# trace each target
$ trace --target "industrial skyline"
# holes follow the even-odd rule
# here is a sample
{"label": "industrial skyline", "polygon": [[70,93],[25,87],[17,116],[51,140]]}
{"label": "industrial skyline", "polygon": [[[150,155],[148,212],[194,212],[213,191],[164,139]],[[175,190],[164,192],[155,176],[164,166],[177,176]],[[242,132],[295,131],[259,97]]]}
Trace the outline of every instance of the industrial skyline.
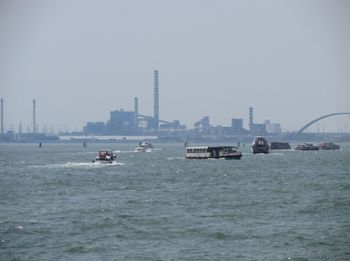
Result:
{"label": "industrial skyline", "polygon": [[[83,127],[73,130],[59,129],[55,131],[51,127],[49,132],[45,124],[41,133],[49,133],[53,134],[74,132],[95,135],[157,135],[162,133],[158,130],[160,126],[163,130],[179,130],[183,131],[192,130],[191,126],[187,127],[186,125],[181,124],[180,120],[173,120],[173,122],[160,119],[159,94],[159,70],[153,70],[153,116],[147,116],[139,113],[139,101],[138,97],[134,97],[134,111],[127,111],[122,108],[118,110],[110,111],[110,118],[107,122],[101,121],[92,122],[88,120]],[[255,135],[278,134],[291,132],[295,132],[296,129],[289,131],[283,131],[280,123],[271,123],[271,121],[265,119],[263,123],[258,123],[254,122],[254,116],[253,107],[249,107],[248,127],[246,130],[243,123],[243,118],[231,118],[231,124],[226,131],[227,135],[235,134],[236,135],[247,135],[245,134]],[[222,128],[228,125],[211,125],[209,116],[204,116],[198,121],[193,121],[193,128],[199,128],[206,129],[207,133],[213,133],[213,130],[209,130],[209,127],[215,127]],[[28,125],[26,133],[36,134],[40,132],[36,120],[36,100],[33,98],[32,113],[32,120],[31,131]],[[1,97],[1,135],[5,134],[4,119],[4,101]],[[322,117],[315,120],[315,122],[320,120],[329,116],[342,115],[350,113],[334,113]],[[338,130],[339,133],[347,133],[347,126],[345,123],[343,128]],[[22,122],[20,121],[17,133],[22,134]],[[303,127],[298,133],[310,127],[309,125]],[[16,132],[12,125],[9,131]],[[313,122],[308,123],[311,127]],[[318,125],[317,132],[320,132]],[[326,129],[323,127],[323,133]]]}
{"label": "industrial skyline", "polygon": [[[210,128],[217,127],[222,134],[231,135],[254,135],[279,134],[283,133],[282,128],[280,123],[271,123],[271,121],[265,119],[264,122],[258,123],[254,122],[254,111],[253,106],[249,107],[248,128],[245,128],[243,118],[231,118],[231,125],[212,125],[210,122],[210,116],[204,116],[199,120],[193,121],[193,126],[182,125],[180,120],[168,120],[160,119],[160,99],[159,70],[153,70],[153,116],[149,116],[139,113],[139,101],[138,97],[134,97],[134,111],[130,111],[122,109],[110,111],[110,118],[105,122],[100,120],[95,122],[91,121],[87,121],[81,128],[74,131],[77,133],[83,133],[87,135],[158,135],[165,131],[184,131],[201,128],[203,133],[210,135],[219,131]],[[40,132],[36,120],[36,99],[33,99],[32,112],[32,130],[26,132],[31,134],[42,133],[48,133],[47,126]],[[5,134],[4,119],[4,101],[1,97],[1,134]],[[334,114],[324,116],[315,120],[315,122],[329,116],[342,115],[350,113],[332,113]],[[347,127],[345,124],[343,129],[338,130],[339,133],[347,133]],[[22,134],[22,122],[20,122],[18,128],[18,133]],[[57,130],[56,133],[63,132],[73,132],[70,130]],[[308,128],[307,124],[300,132]],[[299,129],[295,129],[287,132],[294,132]],[[10,131],[15,131],[12,126]],[[312,126],[313,122],[308,125]],[[27,130],[31,129],[28,126]],[[320,132],[319,127],[317,131]]]}
{"label": "industrial skyline", "polygon": [[[163,123],[163,128],[168,129],[177,129],[188,130],[199,127],[197,126],[214,127],[222,127],[228,125],[219,125],[215,126],[210,124],[209,116],[204,116],[198,121],[193,121],[193,126],[181,125],[179,120],[175,120],[172,122],[159,119],[156,120],[155,116],[159,116],[159,106],[155,105],[159,102],[158,70],[155,78],[154,87],[154,110],[153,117],[140,114],[138,108],[138,97],[134,97],[134,111],[116,110],[110,112],[111,117],[106,126],[111,122],[113,118],[125,118],[125,116],[111,116],[116,114],[123,115],[128,114],[127,118],[127,122],[131,122],[142,129],[150,129],[154,133],[159,127],[158,123]],[[44,133],[57,134],[61,132],[81,132],[86,133],[86,128],[98,129],[99,131],[90,133],[95,135],[104,134],[110,135],[121,134],[134,135],[143,133],[128,130],[124,133],[119,133],[114,131],[105,133],[102,131],[105,127],[105,122],[101,121],[97,122],[87,122],[86,125],[77,130],[68,130],[60,129],[54,130],[51,126],[50,131],[45,124],[40,132],[39,127],[36,122],[36,100],[32,99],[32,125],[27,127],[27,132],[22,132],[22,122],[19,122],[18,129],[16,129],[13,125],[9,128],[5,127],[4,119],[5,115],[4,103],[4,99],[1,98],[0,112],[1,116],[0,129],[2,135],[9,131],[14,131],[20,133]],[[297,129],[290,131],[284,132],[279,123],[271,123],[270,120],[266,120],[262,123],[258,123],[254,122],[254,116],[253,107],[249,107],[248,126],[248,130],[243,126],[244,118],[231,118],[231,128],[235,130],[236,133],[245,134],[256,134],[263,133],[267,134],[296,132],[297,131],[301,132],[313,125],[314,123],[330,116],[350,114],[349,112],[334,113],[321,116],[309,122],[301,129]],[[338,133],[347,133],[348,129],[346,124],[344,124],[344,129],[339,129]],[[326,132],[324,127],[322,131],[317,126],[317,132]]]}
{"label": "industrial skyline", "polygon": [[[44,3],[35,1],[1,1],[0,6],[0,96],[4,99],[6,110],[5,124],[7,129],[13,126],[16,130],[22,121],[23,131],[32,126],[31,100],[35,97],[37,104],[37,121],[40,132],[44,125],[67,130],[78,130],[88,121],[108,121],[108,112],[115,109],[133,110],[133,98],[138,97],[138,110],[145,115],[153,116],[154,97],[152,92],[155,69],[161,72],[159,106],[161,110],[160,119],[179,119],[190,128],[194,121],[209,115],[213,125],[229,125],[232,118],[245,118],[244,127],[248,129],[248,107],[255,107],[254,121],[263,123],[265,119],[280,123],[284,130],[294,130],[311,120],[329,113],[350,111],[350,26],[350,2],[338,0],[332,1],[278,1],[274,0],[232,1],[177,1],[165,2],[157,0],[133,2],[125,1],[108,1],[102,5],[97,1],[49,1]],[[347,116],[338,116],[318,123],[320,131],[337,131],[350,125],[350,121]],[[311,128],[317,132],[317,124]]]}
{"label": "industrial skyline", "polygon": [[[159,91],[160,93],[159,82],[159,70],[153,70],[153,116],[147,116],[139,113],[139,101],[138,97],[134,97],[134,111],[129,111],[122,109],[110,111],[110,117],[107,122],[101,121],[92,122],[87,120],[86,125],[75,131],[77,133],[83,133],[87,135],[157,135],[161,134],[161,130],[177,130],[186,131],[192,129],[192,126],[188,126],[181,124],[180,120],[167,121],[160,118],[160,109],[159,104],[160,100]],[[224,132],[228,135],[248,135],[246,134],[254,135],[279,134],[283,133],[280,123],[273,123],[269,120],[266,120],[262,123],[255,123],[254,116],[253,106],[249,107],[248,128],[245,130],[243,118],[231,118],[231,126],[223,125],[211,125],[209,116],[204,116],[198,121],[193,121],[193,127],[196,129],[200,128],[209,134],[218,131],[209,129],[213,127],[224,127],[229,128]],[[33,99],[32,108],[32,127],[31,131],[27,127],[27,133],[48,133],[47,126],[40,132],[36,120],[36,99]],[[1,133],[3,136],[5,132],[4,121],[4,101],[1,97]],[[350,113],[334,113],[322,117],[315,120],[315,122],[320,120],[329,116],[342,115]],[[338,130],[339,133],[347,133],[347,127],[345,124],[343,129]],[[22,134],[22,122],[20,121],[17,133]],[[73,132],[70,130],[57,130],[56,133],[63,132]],[[309,127],[307,124],[300,132]],[[12,126],[10,131],[15,131]],[[308,123],[311,127],[313,122]],[[286,132],[295,132],[296,130]],[[221,128],[220,132],[224,133]],[[320,131],[318,126],[318,133]]]}

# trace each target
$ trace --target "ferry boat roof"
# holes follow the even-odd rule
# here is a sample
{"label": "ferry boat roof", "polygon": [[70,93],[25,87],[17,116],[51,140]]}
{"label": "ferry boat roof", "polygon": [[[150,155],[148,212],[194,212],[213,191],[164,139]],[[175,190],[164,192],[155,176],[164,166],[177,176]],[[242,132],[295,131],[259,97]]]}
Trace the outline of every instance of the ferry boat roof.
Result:
{"label": "ferry boat roof", "polygon": [[235,149],[239,147],[235,146],[231,146],[227,145],[221,146],[216,145],[218,146],[190,146],[186,148],[189,149],[210,149],[208,148],[213,149],[228,148],[235,148]]}

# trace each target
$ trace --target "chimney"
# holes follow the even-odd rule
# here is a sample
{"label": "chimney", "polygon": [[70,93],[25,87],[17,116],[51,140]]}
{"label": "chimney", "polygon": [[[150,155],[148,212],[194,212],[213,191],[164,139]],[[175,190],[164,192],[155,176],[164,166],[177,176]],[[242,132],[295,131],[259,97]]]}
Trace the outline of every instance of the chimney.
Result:
{"label": "chimney", "polygon": [[135,124],[138,128],[138,113],[139,115],[138,110],[138,99],[136,96],[134,99],[134,108],[135,120]]}
{"label": "chimney", "polygon": [[159,123],[159,75],[158,70],[155,70],[154,73],[154,115],[155,125],[156,129],[158,129]]}
{"label": "chimney", "polygon": [[249,130],[252,131],[253,131],[253,123],[254,125],[253,120],[253,107],[249,107]]}
{"label": "chimney", "polygon": [[36,102],[34,98],[33,101],[33,133],[36,133]]}

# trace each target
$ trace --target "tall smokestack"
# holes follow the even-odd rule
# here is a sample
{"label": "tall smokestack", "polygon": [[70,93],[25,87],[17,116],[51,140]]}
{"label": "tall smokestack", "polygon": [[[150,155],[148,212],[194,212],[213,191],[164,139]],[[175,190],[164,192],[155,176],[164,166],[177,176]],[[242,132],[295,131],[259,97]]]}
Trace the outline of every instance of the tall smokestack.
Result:
{"label": "tall smokestack", "polygon": [[253,129],[253,107],[249,107],[249,130],[252,131]]}
{"label": "tall smokestack", "polygon": [[4,115],[3,100],[1,97],[1,134],[4,134],[4,124],[3,119]]}
{"label": "tall smokestack", "polygon": [[34,98],[33,101],[33,133],[36,133],[36,102]]}
{"label": "tall smokestack", "polygon": [[158,70],[155,70],[154,73],[154,115],[155,125],[156,129],[158,129],[159,123],[159,77]]}
{"label": "tall smokestack", "polygon": [[138,126],[138,99],[136,96],[134,99],[134,106],[135,120],[135,125]]}

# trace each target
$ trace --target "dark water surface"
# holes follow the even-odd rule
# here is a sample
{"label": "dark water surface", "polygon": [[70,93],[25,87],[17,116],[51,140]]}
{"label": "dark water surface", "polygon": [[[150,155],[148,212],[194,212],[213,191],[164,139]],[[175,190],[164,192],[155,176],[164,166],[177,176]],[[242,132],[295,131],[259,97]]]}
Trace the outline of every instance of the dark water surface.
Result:
{"label": "dark water surface", "polygon": [[[0,260],[350,260],[350,144],[341,144],[342,151],[279,151],[264,155],[251,155],[248,146],[242,149],[245,153],[241,160],[185,160],[183,144],[155,144],[157,150],[147,153],[134,153],[135,146],[128,144],[90,144],[84,149],[81,144],[44,144],[40,150],[36,144],[0,144]],[[105,165],[90,163],[98,150],[105,147],[119,151],[118,163]]]}

